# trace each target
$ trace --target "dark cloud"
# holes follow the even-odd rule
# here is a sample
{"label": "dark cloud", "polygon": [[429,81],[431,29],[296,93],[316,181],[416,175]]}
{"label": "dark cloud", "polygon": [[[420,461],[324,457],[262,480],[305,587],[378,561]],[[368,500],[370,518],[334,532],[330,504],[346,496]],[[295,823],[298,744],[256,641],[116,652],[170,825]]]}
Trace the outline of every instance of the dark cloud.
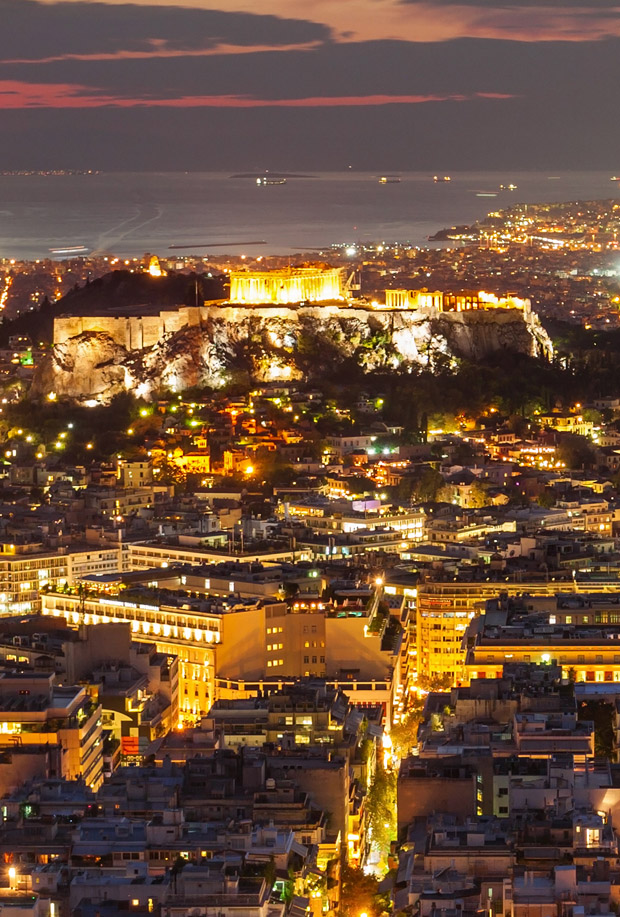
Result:
{"label": "dark cloud", "polygon": [[329,43],[310,52],[295,51],[203,57],[185,57],[170,59],[62,60],[39,65],[17,64],[0,65],[0,80],[89,87],[91,93],[136,99],[216,95],[245,96],[258,99],[297,99],[309,97],[422,94],[447,96],[456,94],[495,93],[531,98],[573,98],[589,92],[595,107],[608,110],[609,102],[601,98],[601,86],[616,86],[620,81],[620,39],[581,43],[547,42],[530,43],[480,39],[463,39],[451,42],[417,43],[390,41],[339,44]]}
{"label": "dark cloud", "polygon": [[94,112],[53,110],[3,111],[4,140],[0,158],[3,168],[94,168],[125,171],[162,170],[223,170],[266,169],[307,170],[356,168],[380,171],[413,169],[451,172],[460,169],[550,169],[552,174],[561,169],[617,169],[617,151],[620,146],[620,121],[591,106],[591,99],[583,97],[551,106],[549,97],[496,102],[440,103],[436,105],[391,106],[363,109],[307,109],[209,110],[198,116],[196,111],[140,109],[136,110],[100,109]]}
{"label": "dark cloud", "polygon": [[245,46],[304,44],[329,40],[329,29],[324,25],[300,19],[287,19],[266,15],[185,8],[181,6],[154,6],[77,2],[42,3],[35,0],[0,0],[0,17],[3,23],[0,33],[0,59],[37,59],[63,55],[114,54],[120,52],[148,52],[156,49],[170,51],[190,51],[214,48],[222,44]]}

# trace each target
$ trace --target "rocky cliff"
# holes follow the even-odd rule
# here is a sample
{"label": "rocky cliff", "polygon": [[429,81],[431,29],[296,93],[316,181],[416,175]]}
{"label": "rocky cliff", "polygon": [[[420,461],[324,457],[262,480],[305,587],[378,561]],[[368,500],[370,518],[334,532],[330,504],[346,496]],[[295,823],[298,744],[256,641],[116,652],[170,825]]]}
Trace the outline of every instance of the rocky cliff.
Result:
{"label": "rocky cliff", "polygon": [[118,393],[130,390],[147,400],[163,389],[179,391],[196,386],[220,387],[240,373],[257,381],[300,378],[319,380],[327,367],[332,368],[352,358],[367,371],[407,363],[433,365],[438,359],[457,358],[480,360],[491,353],[505,349],[531,355],[551,355],[552,344],[537,317],[514,310],[498,310],[444,313],[381,310],[333,306],[288,308],[255,308],[231,306],[210,306],[200,310],[199,322],[162,334],[158,342],[142,349],[129,348],[117,331],[108,330],[109,319],[90,322],[90,328],[56,343],[35,373],[32,396],[45,397],[49,392],[84,403],[107,403]]}

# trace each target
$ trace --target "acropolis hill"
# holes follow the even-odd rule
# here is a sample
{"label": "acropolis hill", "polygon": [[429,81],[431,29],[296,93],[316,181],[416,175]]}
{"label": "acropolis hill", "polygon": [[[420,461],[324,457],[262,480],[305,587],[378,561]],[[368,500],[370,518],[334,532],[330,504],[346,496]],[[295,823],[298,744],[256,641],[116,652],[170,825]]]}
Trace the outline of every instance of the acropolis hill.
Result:
{"label": "acropolis hill", "polygon": [[272,271],[233,271],[230,275],[230,299],[162,310],[146,307],[115,309],[113,301],[106,315],[64,315],[54,320],[54,346],[36,374],[32,394],[44,397],[51,392],[86,403],[106,403],[119,392],[129,390],[147,399],[163,388],[178,391],[197,385],[220,387],[242,363],[258,381],[320,376],[329,352],[332,359],[355,357],[364,369],[431,362],[437,352],[476,360],[502,348],[529,354],[551,354],[551,343],[527,300],[469,291],[387,290],[385,304],[354,297],[340,269],[319,264]]}

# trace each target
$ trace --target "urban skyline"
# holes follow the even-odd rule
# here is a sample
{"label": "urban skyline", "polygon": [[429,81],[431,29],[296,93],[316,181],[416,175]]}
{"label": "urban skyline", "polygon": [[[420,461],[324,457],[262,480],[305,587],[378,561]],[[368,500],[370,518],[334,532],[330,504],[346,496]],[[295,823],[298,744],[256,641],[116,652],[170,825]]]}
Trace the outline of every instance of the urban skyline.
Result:
{"label": "urban skyline", "polygon": [[620,0],[265,0],[257,10],[250,0],[0,0],[0,105],[4,137],[0,153],[0,909],[5,917],[614,917],[620,912],[620,164],[614,93],[620,74]]}

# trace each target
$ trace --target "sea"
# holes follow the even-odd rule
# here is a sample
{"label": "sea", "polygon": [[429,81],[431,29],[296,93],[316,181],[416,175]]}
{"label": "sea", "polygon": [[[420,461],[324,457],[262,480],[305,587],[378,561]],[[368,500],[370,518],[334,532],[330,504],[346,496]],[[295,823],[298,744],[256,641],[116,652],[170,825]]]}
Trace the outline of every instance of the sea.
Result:
{"label": "sea", "polygon": [[[256,177],[204,172],[53,174],[0,174],[0,257],[22,260],[65,257],[63,250],[78,249],[128,258],[150,252],[160,256],[217,254],[285,254],[325,249],[338,244],[397,242],[426,247],[429,236],[448,226],[472,223],[490,212],[518,204],[620,198],[620,183],[608,172],[452,172],[449,182],[434,182],[432,173],[398,172],[399,182],[379,183],[380,174],[348,171],[289,176],[285,184],[256,185]],[[515,190],[499,190],[509,184],[517,185]]]}

